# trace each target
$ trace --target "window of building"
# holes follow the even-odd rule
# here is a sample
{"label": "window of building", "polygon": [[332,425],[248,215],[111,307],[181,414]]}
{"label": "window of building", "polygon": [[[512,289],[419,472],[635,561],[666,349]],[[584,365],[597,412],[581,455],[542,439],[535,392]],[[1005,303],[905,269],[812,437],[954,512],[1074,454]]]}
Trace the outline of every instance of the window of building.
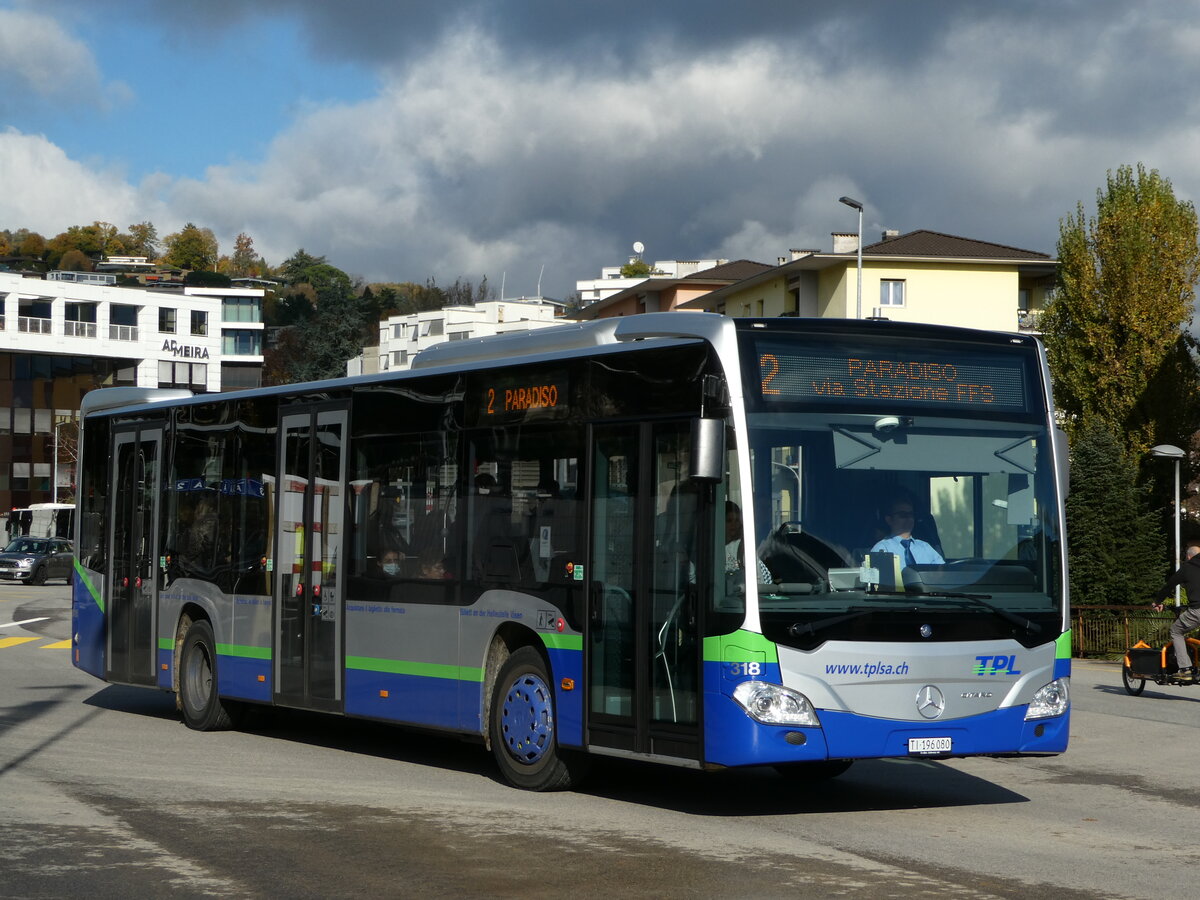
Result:
{"label": "window of building", "polygon": [[1028,289],[1020,289],[1018,292],[1018,309],[1022,312],[1028,312],[1031,307],[1031,291]]}
{"label": "window of building", "polygon": [[457,331],[448,333],[448,338],[450,341],[463,340],[470,337],[470,331]]}
{"label": "window of building", "polygon": [[255,330],[225,330],[222,334],[222,351],[224,355],[262,355],[262,332]]}
{"label": "window of building", "polygon": [[207,385],[207,364],[200,363],[175,362],[162,359],[159,363],[159,386],[184,388],[203,391]]}
{"label": "window of building", "polygon": [[203,336],[207,334],[207,320],[208,316],[207,312],[198,310],[191,310],[191,334],[195,336]]}
{"label": "window of building", "polygon": [[392,356],[393,363],[396,367],[400,367],[406,365],[408,360],[408,353],[405,349],[400,351],[393,351]]}
{"label": "window of building", "polygon": [[227,297],[222,300],[222,321],[227,322],[261,322],[261,298],[255,297]]}
{"label": "window of building", "polygon": [[159,332],[175,334],[177,329],[176,318],[176,309],[172,308],[160,308],[159,313]]}
{"label": "window of building", "polygon": [[881,280],[880,306],[902,307],[905,306],[905,288],[906,282],[903,280]]}
{"label": "window of building", "polygon": [[406,324],[395,324],[392,326],[393,330],[393,338],[403,340],[406,335]]}
{"label": "window of building", "polygon": [[221,368],[221,385],[222,391],[228,391],[260,387],[262,382],[262,370],[260,366],[252,364],[223,364]]}

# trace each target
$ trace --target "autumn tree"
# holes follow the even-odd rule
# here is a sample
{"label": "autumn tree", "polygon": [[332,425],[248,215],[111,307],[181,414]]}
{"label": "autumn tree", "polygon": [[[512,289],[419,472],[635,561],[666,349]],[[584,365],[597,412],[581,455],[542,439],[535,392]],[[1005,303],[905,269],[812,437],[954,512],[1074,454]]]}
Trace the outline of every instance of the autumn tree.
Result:
{"label": "autumn tree", "polygon": [[210,228],[201,228],[189,222],[179,232],[169,235],[163,240],[165,251],[162,260],[165,264],[183,269],[200,270],[211,270],[216,264],[218,257],[218,241]]}
{"label": "autumn tree", "polygon": [[256,271],[258,258],[255,254],[253,240],[247,233],[243,232],[235,237],[234,251],[229,260],[229,274],[233,277],[243,277],[258,273]]}
{"label": "autumn tree", "polygon": [[1096,217],[1088,218],[1082,204],[1061,222],[1058,250],[1060,282],[1039,323],[1048,352],[1057,403],[1071,432],[1082,423],[1101,422],[1137,455],[1157,442],[1185,445],[1198,420],[1197,373],[1188,332],[1200,263],[1196,209],[1191,202],[1176,199],[1169,180],[1139,164],[1136,170],[1126,165],[1108,173],[1106,189],[1098,191]]}
{"label": "autumn tree", "polygon": [[22,236],[20,231],[14,237],[18,253],[23,256],[41,260],[46,251],[46,240],[41,234],[34,232],[28,232]]}
{"label": "autumn tree", "polygon": [[88,272],[93,270],[94,266],[93,261],[84,253],[80,250],[76,249],[72,249],[64,253],[58,263],[58,268],[65,271],[80,272]]}

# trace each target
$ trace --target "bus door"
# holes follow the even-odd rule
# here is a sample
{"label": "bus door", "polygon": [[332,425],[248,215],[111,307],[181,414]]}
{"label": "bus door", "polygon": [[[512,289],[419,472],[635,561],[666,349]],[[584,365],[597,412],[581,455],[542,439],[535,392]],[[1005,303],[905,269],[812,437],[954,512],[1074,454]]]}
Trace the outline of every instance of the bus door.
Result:
{"label": "bus door", "polygon": [[161,423],[143,424],[114,432],[111,453],[111,496],[107,586],[107,681],[155,685],[157,678],[155,668],[159,574],[159,521],[162,490],[162,457],[163,427]]}
{"label": "bus door", "polygon": [[279,478],[276,544],[274,683],[274,700],[281,705],[335,711],[342,710],[342,638],[344,591],[345,484],[348,411],[344,405],[296,405],[281,409]]}
{"label": "bus door", "polygon": [[688,422],[666,422],[594,427],[591,439],[592,464],[591,551],[589,563],[588,670],[588,745],[594,751],[693,760],[700,759],[700,654],[697,641],[699,604],[697,574],[707,567],[703,536],[712,532],[703,522],[711,513],[711,502],[688,481]]}

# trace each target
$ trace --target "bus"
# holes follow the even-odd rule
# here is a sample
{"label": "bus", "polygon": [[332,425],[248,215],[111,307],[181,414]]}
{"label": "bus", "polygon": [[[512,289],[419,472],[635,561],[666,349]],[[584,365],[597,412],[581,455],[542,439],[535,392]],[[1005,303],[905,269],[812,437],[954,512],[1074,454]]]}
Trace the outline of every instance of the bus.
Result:
{"label": "bus", "polygon": [[9,539],[22,536],[55,537],[70,539],[74,536],[74,525],[75,505],[66,503],[43,502],[31,504],[27,507],[10,509],[5,525],[6,535]]}
{"label": "bus", "polygon": [[[99,389],[84,396],[73,608],[73,664],[103,680],[173,691],[185,724],[199,731],[231,727],[254,704],[317,711],[467,736],[489,749],[504,779],[526,790],[564,789],[578,782],[594,756],[613,756],[705,770],[765,765],[801,778],[835,776],[857,759],[1051,756],[1065,750],[1068,740],[1070,643],[1063,521],[1066,444],[1056,427],[1044,350],[1033,336],[873,320],[753,319],[671,311],[435,345],[418,355],[411,370],[214,395],[136,388]],[[924,560],[887,548],[898,497],[916,519],[909,527]]]}

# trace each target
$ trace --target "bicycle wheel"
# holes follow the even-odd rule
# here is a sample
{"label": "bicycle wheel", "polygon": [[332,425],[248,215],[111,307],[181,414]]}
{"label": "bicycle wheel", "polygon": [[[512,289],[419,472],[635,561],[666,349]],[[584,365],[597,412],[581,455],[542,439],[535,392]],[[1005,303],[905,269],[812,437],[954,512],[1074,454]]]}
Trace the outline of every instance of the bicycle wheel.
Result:
{"label": "bicycle wheel", "polygon": [[1128,664],[1124,663],[1122,669],[1122,677],[1124,686],[1126,690],[1130,695],[1137,696],[1143,692],[1146,682],[1145,678],[1139,678],[1133,674]]}

